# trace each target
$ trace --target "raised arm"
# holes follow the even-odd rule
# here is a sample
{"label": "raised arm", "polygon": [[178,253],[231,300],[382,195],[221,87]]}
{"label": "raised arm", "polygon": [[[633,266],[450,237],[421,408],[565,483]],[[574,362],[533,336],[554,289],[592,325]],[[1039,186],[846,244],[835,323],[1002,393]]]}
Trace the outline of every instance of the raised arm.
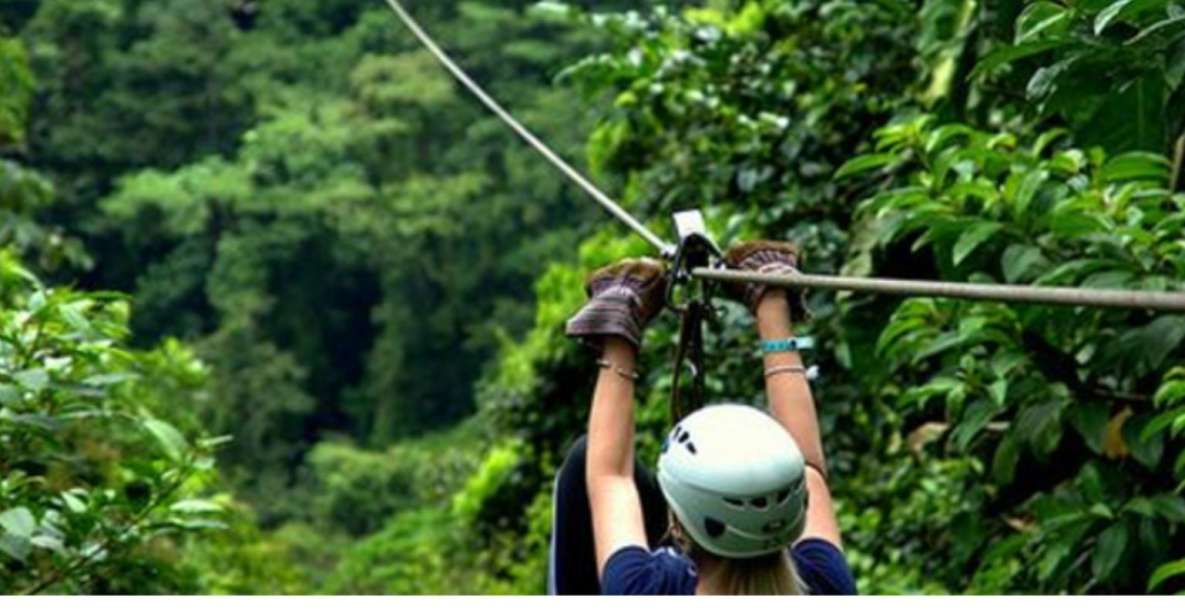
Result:
{"label": "raised arm", "polygon": [[649,260],[628,260],[595,272],[590,278],[588,286],[589,301],[568,323],[567,332],[600,348],[599,371],[591,405],[587,439],[586,478],[596,549],[597,573],[601,575],[610,556],[622,547],[647,544],[642,508],[634,477],[634,386],[637,352],[645,325],[661,310],[665,287],[662,264]]}
{"label": "raised arm", "polygon": [[636,366],[634,348],[623,338],[611,338],[606,341],[601,361],[602,367],[596,384],[589,418],[586,467],[586,479],[594,533],[598,576],[600,576],[609,557],[620,548],[632,545],[646,546],[647,542],[640,500],[634,478],[634,384],[632,376]]}
{"label": "raised arm", "polygon": [[[807,466],[808,505],[806,523],[802,538],[816,537],[825,539],[840,547],[841,538],[826,477],[826,463],[816,411],[809,383],[803,370],[804,362],[796,351],[767,354],[764,358],[766,389],[771,412],[792,436],[802,452]],[[762,340],[785,340],[794,336],[786,293],[779,289],[773,289],[764,294],[757,308],[757,326]],[[777,370],[785,367],[793,368],[789,371]]]}
{"label": "raised arm", "polygon": [[[840,547],[841,539],[827,480],[827,468],[815,406],[803,361],[797,351],[766,353],[764,360],[766,390],[771,413],[792,436],[802,452],[807,466],[806,477],[809,498],[805,529],[801,538],[823,538]],[[744,287],[744,299],[756,317],[758,331],[762,341],[779,341],[793,338],[792,306],[797,304],[785,290],[752,284]],[[798,255],[794,245],[777,242],[747,242],[729,251],[726,260],[734,267],[745,270],[784,274],[796,271]]]}

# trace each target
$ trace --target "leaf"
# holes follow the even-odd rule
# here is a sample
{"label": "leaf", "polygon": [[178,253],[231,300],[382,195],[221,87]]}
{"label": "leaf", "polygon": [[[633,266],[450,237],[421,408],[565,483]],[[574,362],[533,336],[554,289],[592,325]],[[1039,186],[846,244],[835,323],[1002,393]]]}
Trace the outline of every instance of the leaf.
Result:
{"label": "leaf", "polygon": [[1129,407],[1109,419],[1107,423],[1103,443],[1103,455],[1110,459],[1124,458],[1130,454],[1123,436],[1123,427],[1133,414]]}
{"label": "leaf", "polygon": [[966,136],[974,134],[974,130],[965,125],[959,124],[946,124],[934,130],[927,139],[924,148],[926,152],[933,152],[944,146],[952,139],[957,137]]}
{"label": "leaf", "polygon": [[1048,171],[1041,169],[1035,169],[1026,173],[1021,182],[1015,196],[1014,203],[1014,209],[1019,216],[1023,216],[1027,211],[1033,199],[1044,182],[1048,179],[1049,175]]}
{"label": "leaf", "polygon": [[1043,453],[1048,453],[1055,449],[1061,435],[1060,422],[1062,411],[1066,405],[1066,401],[1062,399],[1055,399],[1023,407],[1018,411],[1015,423],[1015,431],[1020,438],[1027,442],[1037,451]]}
{"label": "leaf", "polygon": [[31,545],[29,539],[5,533],[0,535],[0,551],[19,561],[23,562],[31,550]]}
{"label": "leaf", "polygon": [[1070,39],[1058,38],[1033,42],[1001,48],[990,53],[980,61],[969,75],[968,79],[973,79],[979,76],[992,71],[1006,64],[1061,47],[1073,44]]}
{"label": "leaf", "polygon": [[575,13],[575,9],[567,3],[543,0],[534,3],[527,9],[527,14],[533,17],[543,18],[547,17],[565,19],[569,18]]}
{"label": "leaf", "polygon": [[1052,65],[1043,67],[1034,72],[1025,89],[1025,95],[1029,100],[1038,101],[1049,96],[1057,91],[1057,79],[1074,65],[1078,60],[1078,56],[1074,56]]}
{"label": "leaf", "polygon": [[1185,523],[1185,498],[1172,494],[1162,494],[1152,499],[1151,502],[1153,509],[1164,518],[1175,523]]}
{"label": "leaf", "polygon": [[165,523],[170,526],[172,526],[186,530],[224,530],[228,527],[226,523],[218,520],[170,518]]}
{"label": "leaf", "polygon": [[170,506],[170,510],[182,513],[214,513],[221,512],[225,509],[220,505],[211,501],[203,499],[185,499],[177,502]]}
{"label": "leaf", "polygon": [[1158,407],[1163,408],[1181,401],[1185,401],[1185,380],[1173,380],[1167,382],[1158,389],[1154,396],[1154,404]]}
{"label": "leaf", "polygon": [[1076,404],[1067,409],[1068,419],[1071,424],[1082,437],[1087,446],[1096,454],[1101,454],[1103,450],[1103,444],[1109,417],[1109,410],[1103,404]]}
{"label": "leaf", "polygon": [[1133,80],[1116,84],[1113,93],[1102,98],[1092,113],[1074,121],[1076,132],[1082,143],[1102,146],[1108,151],[1116,152],[1136,150],[1161,151],[1166,147],[1166,102],[1167,90],[1163,73],[1159,71],[1150,71]]}
{"label": "leaf", "polygon": [[21,390],[16,386],[5,384],[0,384],[0,404],[14,406],[22,402]]}
{"label": "leaf", "polygon": [[1058,235],[1077,238],[1110,231],[1107,220],[1099,215],[1073,210],[1062,210],[1053,212],[1050,222],[1050,228]]}
{"label": "leaf", "polygon": [[1101,169],[1099,175],[1100,180],[1107,183],[1136,180],[1147,180],[1167,184],[1171,171],[1171,166],[1168,160],[1161,155],[1145,152],[1129,152],[1111,159]]}
{"label": "leaf", "polygon": [[1163,315],[1144,326],[1127,331],[1117,342],[1119,351],[1132,359],[1133,363],[1138,363],[1150,370],[1157,370],[1185,339],[1185,317],[1179,316]]}
{"label": "leaf", "polygon": [[1042,0],[1028,5],[1018,18],[1016,24],[1016,34],[1015,43],[1022,44],[1037,39],[1048,31],[1056,30],[1066,22],[1069,14],[1065,8],[1053,2]]}
{"label": "leaf", "polygon": [[1042,132],[1034,142],[1031,152],[1033,156],[1041,156],[1049,145],[1057,140],[1070,135],[1069,131],[1062,127],[1058,127]]}
{"label": "leaf", "polygon": [[1020,457],[1020,450],[1019,441],[1010,433],[1001,440],[994,454],[992,464],[992,475],[996,482],[1002,485],[1011,484],[1015,474],[1015,469]]}
{"label": "leaf", "polygon": [[890,153],[874,153],[856,157],[849,160],[842,165],[837,171],[835,175],[835,179],[840,179],[865,172],[874,169],[885,167],[896,161],[897,155]]}
{"label": "leaf", "polygon": [[1092,558],[1092,572],[1095,578],[1101,581],[1105,581],[1109,579],[1120,561],[1127,546],[1128,540],[1128,529],[1124,523],[1119,522],[1106,529],[1098,538]]}
{"label": "leaf", "polygon": [[13,379],[23,387],[28,390],[35,393],[42,391],[49,384],[49,374],[43,369],[37,369],[30,369],[17,372],[12,375]]}
{"label": "leaf", "polygon": [[977,400],[969,406],[958,424],[951,433],[951,439],[955,447],[960,451],[965,450],[972,440],[1001,410],[984,400]]}
{"label": "leaf", "polygon": [[57,431],[61,427],[61,423],[58,419],[51,416],[33,413],[12,413],[6,410],[0,411],[0,420],[5,420],[17,424],[29,426],[49,432]]}
{"label": "leaf", "polygon": [[1120,0],[1108,6],[1097,14],[1094,22],[1093,31],[1096,36],[1100,35],[1113,20],[1117,18],[1120,14],[1133,0]]}
{"label": "leaf", "polygon": [[1150,469],[1154,469],[1158,465],[1163,454],[1164,446],[1164,435],[1156,434],[1147,439],[1141,438],[1142,433],[1149,422],[1149,417],[1142,415],[1128,420],[1123,427],[1123,435],[1132,456],[1139,462]]}
{"label": "leaf", "polygon": [[1185,15],[1179,15],[1158,22],[1142,30],[1124,43],[1128,46],[1144,46],[1158,49],[1178,41],[1181,30],[1185,29]]}
{"label": "leaf", "polygon": [[71,493],[74,491],[68,491],[60,493],[60,495],[64,503],[72,513],[83,513],[86,509],[86,505],[78,495]]}
{"label": "leaf", "polygon": [[32,545],[56,552],[61,552],[64,548],[62,540],[56,537],[45,535],[39,535],[32,538],[30,542]]}
{"label": "leaf", "polygon": [[[1083,497],[1087,498],[1087,502],[1097,503],[1105,499],[1105,491],[1102,477],[1095,463],[1091,462],[1083,466],[1075,480],[1076,484],[1079,488]],[[1108,513],[1107,517],[1111,517]]]}
{"label": "leaf", "polygon": [[1139,436],[1140,440],[1147,440],[1165,431],[1179,417],[1185,415],[1185,408],[1182,409],[1160,413],[1152,417],[1143,427]]}
{"label": "leaf", "polygon": [[1171,578],[1185,574],[1185,559],[1183,559],[1161,564],[1152,574],[1149,579],[1147,587],[1149,593],[1166,581]]}
{"label": "leaf", "polygon": [[219,447],[223,445],[234,441],[234,437],[230,435],[220,435],[220,436],[205,438],[199,440],[200,447],[211,449]]}
{"label": "leaf", "polygon": [[1013,244],[1006,249],[1001,258],[1001,264],[1005,280],[1011,284],[1029,278],[1037,272],[1047,268],[1049,263],[1039,248],[1020,244]]}
{"label": "leaf", "polygon": [[17,507],[0,513],[0,526],[8,533],[15,536],[26,539],[31,537],[36,527],[36,521],[31,512],[25,507]]}
{"label": "leaf", "polygon": [[992,384],[988,389],[994,403],[1001,408],[1005,406],[1009,383],[1007,379],[999,379]]}
{"label": "leaf", "polygon": [[952,258],[954,265],[958,265],[964,260],[979,246],[1003,228],[1003,224],[995,222],[981,222],[973,225],[961,234],[958,240],[953,247]]}
{"label": "leaf", "polygon": [[156,439],[168,457],[176,461],[180,460],[188,449],[188,445],[183,435],[169,423],[154,418],[145,420],[143,425]]}
{"label": "leaf", "polygon": [[113,385],[134,379],[138,379],[139,375],[133,373],[121,372],[116,372],[91,376],[83,380],[84,384],[89,386],[98,387]]}

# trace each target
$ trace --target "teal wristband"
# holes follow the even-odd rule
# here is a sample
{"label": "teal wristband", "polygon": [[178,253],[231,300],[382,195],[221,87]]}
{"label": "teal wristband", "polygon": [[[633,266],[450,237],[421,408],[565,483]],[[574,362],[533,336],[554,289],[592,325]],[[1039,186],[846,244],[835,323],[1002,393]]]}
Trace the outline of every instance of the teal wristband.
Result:
{"label": "teal wristband", "polygon": [[791,338],[775,340],[765,340],[761,342],[761,350],[765,354],[784,352],[795,352],[795,351],[812,349],[815,345],[812,337],[794,337]]}

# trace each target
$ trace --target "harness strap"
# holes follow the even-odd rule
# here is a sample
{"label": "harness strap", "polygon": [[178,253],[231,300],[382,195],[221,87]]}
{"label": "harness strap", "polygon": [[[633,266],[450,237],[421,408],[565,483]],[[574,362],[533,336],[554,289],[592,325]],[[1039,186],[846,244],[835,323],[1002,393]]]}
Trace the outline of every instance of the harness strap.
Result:
{"label": "harness strap", "polygon": [[[670,410],[672,423],[678,423],[687,413],[689,408],[693,410],[703,405],[705,382],[703,335],[703,322],[710,307],[706,304],[707,300],[696,299],[691,301],[683,308],[680,329],[679,342],[677,346],[673,372]],[[685,404],[682,393],[681,378],[686,363],[692,374],[692,380],[689,394]]]}

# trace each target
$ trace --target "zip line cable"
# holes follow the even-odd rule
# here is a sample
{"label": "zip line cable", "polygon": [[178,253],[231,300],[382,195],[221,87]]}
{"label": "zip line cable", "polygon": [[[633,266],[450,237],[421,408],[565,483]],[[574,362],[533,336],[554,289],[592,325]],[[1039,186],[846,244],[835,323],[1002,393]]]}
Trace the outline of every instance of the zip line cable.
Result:
{"label": "zip line cable", "polygon": [[690,273],[694,276],[715,281],[747,283],[753,282],[775,286],[863,292],[894,295],[944,297],[961,299],[998,301],[1012,303],[1036,303],[1108,308],[1133,308],[1173,312],[1185,312],[1185,293],[1140,291],[1067,287],[983,284],[901,279],[867,278],[804,274],[778,275],[709,268],[696,268]]}
{"label": "zip line cable", "polygon": [[[927,296],[988,301],[1055,304],[1107,308],[1142,309],[1173,312],[1185,312],[1185,293],[1065,287],[962,283],[922,280],[867,278],[806,274],[783,276],[705,267],[690,269],[691,276],[703,279],[737,283],[757,283],[790,288],[819,289],[910,296]],[[510,128],[601,206],[657,249],[664,258],[671,259],[677,250],[675,246],[665,242],[571,166],[519,122],[457,65],[416,22],[397,0],[385,1],[412,33],[451,74]]]}
{"label": "zip line cable", "polygon": [[397,0],[386,0],[390,7],[416,37],[455,78],[516,133],[606,210],[645,239],[665,257],[674,254],[674,247],[662,240],[564,160],[518,121],[463,71],[433,40],[407,12]]}

